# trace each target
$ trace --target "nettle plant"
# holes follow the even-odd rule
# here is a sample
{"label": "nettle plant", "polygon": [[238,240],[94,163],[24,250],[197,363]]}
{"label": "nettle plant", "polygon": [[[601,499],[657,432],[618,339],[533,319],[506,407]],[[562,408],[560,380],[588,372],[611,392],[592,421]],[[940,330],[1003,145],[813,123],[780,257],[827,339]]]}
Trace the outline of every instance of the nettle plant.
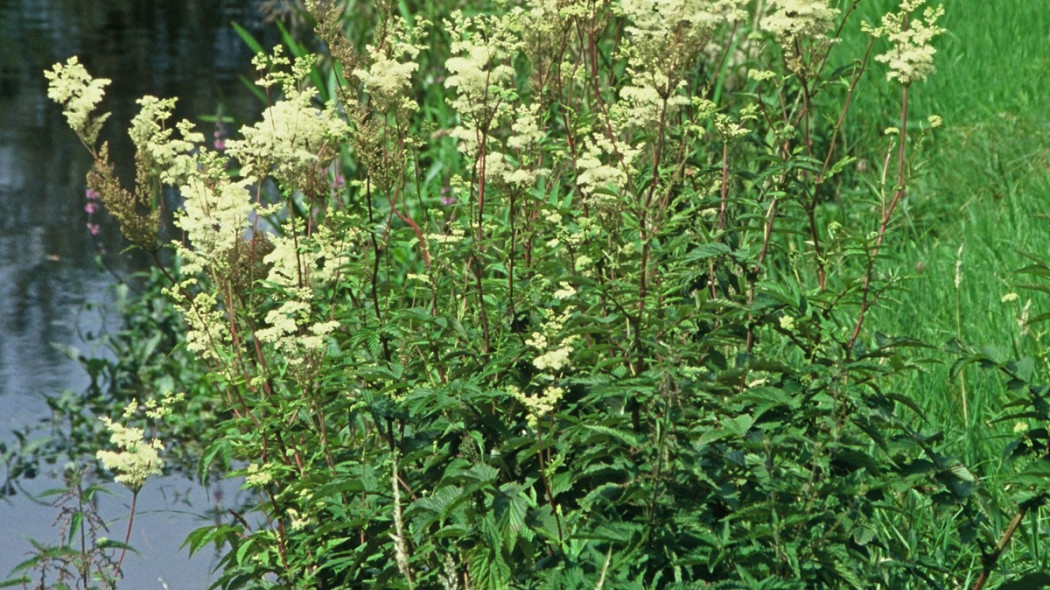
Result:
{"label": "nettle plant", "polygon": [[[201,471],[219,466],[258,492],[255,512],[197,530],[186,541],[192,552],[213,543],[221,555],[218,587],[409,588],[906,587],[956,583],[965,576],[947,556],[928,553],[934,531],[909,522],[909,515],[964,504],[975,486],[970,472],[938,454],[934,438],[912,430],[895,409],[909,400],[883,388],[887,375],[914,368],[908,342],[885,337],[865,327],[865,313],[898,281],[884,257],[918,140],[937,122],[908,120],[908,89],[930,72],[940,13],[911,0],[868,29],[873,41],[863,56],[835,56],[836,40],[857,2],[837,7],[815,0],[744,1],[536,0],[497,4],[488,12],[439,11],[407,20],[386,0],[350,19],[343,7],[317,3],[310,7],[328,54],[290,59],[278,49],[255,60],[269,104],[260,119],[213,149],[190,122],[170,123],[174,100],[146,97],[130,128],[137,150],[134,188],[124,188],[98,135],[105,80],[93,80],[75,59],[50,70],[51,93],[96,161],[88,180],[131,243],[161,260],[165,248],[176,254],[168,293],[185,318],[188,346],[201,359],[229,412],[202,457]],[[857,88],[888,82],[902,89],[883,164],[865,184],[839,139]],[[171,241],[160,235],[162,192],[171,186],[182,196]],[[889,66],[886,78],[867,74],[871,54]],[[371,18],[365,43],[346,31]]]}

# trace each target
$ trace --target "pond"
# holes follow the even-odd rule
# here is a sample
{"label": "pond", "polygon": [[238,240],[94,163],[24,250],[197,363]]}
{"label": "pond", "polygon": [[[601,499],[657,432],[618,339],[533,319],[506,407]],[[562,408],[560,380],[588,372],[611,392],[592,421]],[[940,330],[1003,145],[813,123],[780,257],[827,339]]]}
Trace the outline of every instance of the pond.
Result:
{"label": "pond", "polygon": [[[119,319],[108,306],[115,276],[125,276],[137,269],[134,259],[120,254],[125,246],[116,227],[103,214],[86,212],[84,177],[91,159],[66,125],[59,109],[48,100],[42,70],[75,54],[93,75],[112,79],[103,108],[114,113],[106,129],[116,160],[130,160],[131,150],[123,130],[135,109],[135,99],[144,94],[179,97],[179,117],[190,118],[223,111],[249,117],[260,109],[239,78],[251,74],[251,53],[229,24],[236,21],[258,36],[273,41],[272,26],[265,24],[260,0],[108,0],[99,3],[74,0],[0,0],[0,203],[4,204],[0,221],[0,441],[11,442],[11,433],[48,418],[44,396],[67,390],[81,391],[89,384],[85,370],[58,349],[71,346],[96,355],[103,352],[88,350],[99,332],[118,325]],[[179,546],[187,531],[204,524],[195,516],[222,499],[182,478],[148,483],[142,494],[132,544],[141,554],[126,558],[124,588],[207,588],[211,555],[200,555],[191,563]],[[58,543],[57,511],[18,492],[0,505],[0,518],[6,534],[0,537],[0,581],[28,554],[31,538],[49,544]],[[101,509],[110,522],[110,538],[122,538],[130,493],[116,485],[113,494],[103,498]],[[58,485],[44,475],[24,484],[30,492]]]}

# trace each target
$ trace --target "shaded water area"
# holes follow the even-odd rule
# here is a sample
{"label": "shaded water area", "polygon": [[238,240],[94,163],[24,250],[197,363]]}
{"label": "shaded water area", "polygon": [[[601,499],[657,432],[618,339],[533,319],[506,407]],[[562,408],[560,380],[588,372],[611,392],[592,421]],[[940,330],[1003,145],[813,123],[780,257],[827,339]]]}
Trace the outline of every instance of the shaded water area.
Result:
{"label": "shaded water area", "polygon": [[[89,156],[70,131],[59,109],[47,99],[43,69],[76,54],[94,76],[113,79],[102,108],[114,113],[104,132],[117,161],[130,162],[131,148],[123,130],[136,110],[135,99],[144,94],[179,97],[178,118],[215,114],[220,104],[225,113],[249,117],[260,108],[238,78],[251,73],[251,53],[229,24],[235,21],[259,36],[271,37],[259,8],[260,0],[104,0],[0,0],[0,320],[0,441],[11,442],[11,433],[48,417],[44,396],[67,390],[80,392],[89,384],[86,371],[53,345],[76,347],[96,356],[105,352],[91,349],[95,334],[120,324],[111,307],[113,273],[123,276],[137,269],[134,258],[119,254],[126,244],[104,214],[86,212],[84,176],[90,165]],[[147,484],[142,493],[132,544],[142,554],[126,558],[124,588],[206,588],[208,584],[211,555],[201,555],[191,562],[178,547],[188,530],[204,525],[191,514],[207,510],[214,498],[185,479],[169,478]],[[57,545],[59,530],[51,527],[58,514],[53,507],[34,503],[22,492],[0,502],[0,581],[28,554],[31,538]],[[110,519],[110,538],[123,538],[130,492],[113,485],[114,494],[102,498],[102,514]],[[31,491],[59,485],[43,474],[24,485]],[[88,223],[99,224],[97,236],[88,231]],[[191,500],[174,508],[172,499]]]}

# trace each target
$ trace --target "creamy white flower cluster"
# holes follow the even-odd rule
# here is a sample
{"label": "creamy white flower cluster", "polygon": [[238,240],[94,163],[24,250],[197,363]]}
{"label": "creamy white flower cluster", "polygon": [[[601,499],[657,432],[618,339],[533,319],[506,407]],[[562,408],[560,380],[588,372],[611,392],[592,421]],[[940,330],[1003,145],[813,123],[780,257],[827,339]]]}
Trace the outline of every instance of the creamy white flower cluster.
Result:
{"label": "creamy white flower cluster", "polygon": [[[100,418],[110,432],[110,441],[119,450],[115,451],[99,450],[96,455],[106,468],[115,473],[115,481],[125,486],[133,492],[138,492],[151,475],[161,475],[164,462],[158,453],[164,448],[162,442],[156,438],[146,442],[143,429],[128,426],[112,420],[107,416]],[[125,409],[123,419],[128,420],[137,412],[138,402],[130,402]],[[163,417],[167,413],[160,408],[171,406],[158,406],[155,402],[148,408],[152,416]]]}
{"label": "creamy white flower cluster", "polygon": [[324,226],[319,226],[307,237],[298,223],[289,234],[273,239],[273,250],[263,260],[271,267],[266,282],[282,293],[280,305],[266,314],[265,321],[267,327],[257,330],[255,335],[261,342],[269,344],[292,366],[302,365],[313,353],[323,352],[329,335],[339,327],[339,322],[316,319],[313,302],[316,289],[331,286],[338,280],[341,271],[348,261],[345,240]]}
{"label": "creamy white flower cluster", "polygon": [[[512,62],[524,48],[527,38],[535,40],[538,33],[532,26],[537,18],[552,17],[540,25],[548,32],[559,23],[557,3],[541,2],[527,10],[515,8],[500,16],[465,16],[457,10],[446,24],[453,36],[452,55],[444,64],[449,75],[444,83],[456,93],[450,104],[459,114],[459,124],[448,133],[458,140],[457,149],[467,157],[475,160],[475,173],[490,183],[499,183],[521,192],[535,185],[540,177],[548,174],[550,170],[539,165],[540,145],[546,135],[540,124],[541,103],[524,104],[520,99],[515,84],[516,71]],[[481,145],[485,146],[483,167],[479,157],[483,154]]]}
{"label": "creamy white flower cluster", "polygon": [[[252,232],[253,221],[259,218],[288,219],[280,205],[261,208],[254,194],[263,179],[271,176],[290,192],[299,180],[330,164],[350,128],[332,106],[320,110],[313,103],[317,91],[298,88],[310,70],[310,60],[288,61],[277,48],[273,56],[255,60],[260,69],[275,68],[263,77],[261,85],[280,85],[285,97],[265,110],[259,123],[242,129],[243,139],[227,141],[227,153],[240,160],[242,179],[234,180],[224,174],[210,175],[208,170],[217,168],[203,159],[198,173],[189,176],[181,187],[185,201],[175,223],[185,232],[193,248],[180,248],[186,273],[205,272],[221,283],[224,274],[238,270],[229,268],[229,252]],[[300,224],[285,223],[282,233],[269,239],[273,248],[262,260],[270,269],[266,283],[282,292],[281,305],[267,313],[264,326],[254,334],[263,343],[270,344],[291,364],[301,364],[307,351],[323,350],[327,337],[336,327],[335,322],[311,320],[313,290],[331,285],[346,259],[341,250],[344,245],[324,225],[309,232]],[[198,355],[218,361],[232,345],[226,307],[211,294],[203,291],[191,303],[184,301],[189,332],[186,345]],[[182,289],[190,290],[197,280],[191,277]],[[176,300],[182,299],[179,293],[172,293]]]}
{"label": "creamy white flower cluster", "polygon": [[779,45],[786,51],[799,40],[824,38],[839,13],[838,9],[829,6],[827,0],[772,0],[771,5],[772,11],[763,21],[762,25],[764,29],[773,33]]}
{"label": "creamy white flower cluster", "polygon": [[253,487],[263,487],[273,481],[273,474],[268,465],[261,466],[256,463],[251,463],[247,468],[245,474],[245,486],[250,488]]}
{"label": "creamy white flower cluster", "polygon": [[47,95],[52,100],[62,105],[64,114],[68,123],[90,150],[94,150],[98,134],[109,114],[94,115],[94,110],[103,99],[105,87],[111,83],[110,79],[92,78],[76,56],[72,56],[65,64],[59,63],[54,65],[52,69],[44,72],[49,84]]}
{"label": "creamy white flower cluster", "polygon": [[176,98],[161,99],[153,96],[145,96],[137,100],[140,110],[133,118],[128,132],[138,152],[147,155],[153,168],[157,172],[162,183],[177,186],[184,184],[191,178],[199,176],[199,161],[195,152],[198,146],[204,142],[204,135],[193,130],[192,122],[182,120],[175,125],[179,133],[179,137],[173,137],[173,129],[166,123],[172,116],[176,103]]}
{"label": "creamy white flower cluster", "polygon": [[526,344],[537,350],[540,354],[533,359],[533,365],[540,371],[553,375],[557,375],[570,365],[570,358],[577,336],[570,336],[558,339],[569,314],[568,310],[556,316],[548,308],[547,313],[547,321],[543,324],[543,332],[535,332],[526,340]]}
{"label": "creamy white flower cluster", "polygon": [[[243,139],[227,141],[227,152],[241,163],[242,177],[259,180],[272,176],[284,189],[294,190],[298,181],[313,171],[327,167],[338,153],[338,148],[349,136],[349,126],[331,102],[323,110],[314,105],[319,90],[304,83],[312,68],[313,59],[300,58],[291,63],[284,55],[278,45],[272,56],[255,58],[255,65],[261,71],[268,71],[259,83],[263,86],[279,85],[284,95],[283,99],[270,106],[263,112],[261,122],[241,128]],[[291,72],[284,71],[290,66]]]}
{"label": "creamy white flower cluster", "polygon": [[[186,297],[186,293],[194,289],[198,282],[197,278],[192,276],[185,279],[176,287],[165,289],[165,294],[171,298],[174,304],[182,309],[183,318],[186,322],[186,348],[200,359],[221,364],[225,362],[232,346],[232,339],[229,328],[230,320],[212,291],[204,290],[196,293],[192,301]],[[190,251],[184,250],[184,257],[193,256]],[[187,264],[184,264],[183,270],[185,273]]]}
{"label": "creamy white flower cluster", "polygon": [[537,395],[528,395],[515,385],[508,386],[508,393],[525,407],[527,412],[526,420],[530,427],[537,428],[540,419],[554,411],[564,395],[564,388],[552,384],[544,387],[542,392]]}
{"label": "creamy white flower cluster", "polygon": [[414,73],[418,70],[419,64],[413,61],[426,46],[414,43],[413,39],[422,38],[422,31],[431,25],[426,19],[417,19],[411,29],[402,17],[394,17],[391,21],[381,46],[369,45],[365,48],[370,59],[370,63],[367,68],[357,68],[352,72],[361,82],[370,99],[374,108],[379,112],[390,113],[397,111],[411,112],[418,108],[418,104],[408,96]]}
{"label": "creamy white flower cluster", "polygon": [[[346,262],[347,236],[337,237],[325,226],[308,228],[288,222],[287,201],[267,207],[260,206],[259,193],[264,180],[271,177],[294,201],[302,179],[318,177],[317,171],[326,171],[349,134],[349,126],[333,104],[321,109],[314,105],[317,91],[304,82],[312,70],[312,59],[288,60],[277,47],[271,56],[257,56],[254,63],[262,73],[259,85],[277,88],[282,98],[265,110],[259,123],[241,129],[243,138],[226,141],[224,154],[207,148],[203,136],[187,121],[170,124],[176,100],[148,96],[139,100],[140,111],[131,122],[130,134],[139,155],[137,184],[174,186],[180,190],[184,202],[175,215],[175,225],[183,231],[183,240],[173,243],[182,260],[183,281],[166,292],[182,307],[187,326],[187,348],[202,358],[225,366],[234,351],[231,294],[222,292],[222,285],[229,285],[231,273],[247,271],[231,267],[232,254],[252,236],[261,217],[287,226],[265,242],[273,248],[259,261],[270,269],[265,282],[286,296],[265,317],[266,324],[255,334],[261,343],[269,344],[291,364],[300,363],[307,352],[321,350],[337,323],[315,318],[314,290],[330,287]],[[49,70],[50,96],[62,104],[70,124],[91,150],[103,117],[92,112],[101,99],[107,80],[94,80],[74,58]],[[136,459],[142,464],[153,461],[148,451],[135,447],[120,455],[106,454],[106,460],[134,471]],[[395,72],[402,82],[388,84],[362,72],[368,90],[377,93],[400,91],[411,68]],[[415,49],[395,42],[389,57],[415,56]],[[239,180],[230,176],[230,156],[241,164]],[[121,478],[133,483],[135,474]]]}
{"label": "creamy white flower cluster", "polygon": [[[452,37],[452,56],[444,63],[448,74],[444,83],[456,93],[449,105],[460,115],[460,122],[449,134],[458,140],[457,149],[469,158],[475,159],[479,156],[482,143],[493,131],[512,119],[512,104],[516,96],[514,81],[515,73],[512,60],[522,47],[522,41],[516,33],[515,21],[521,16],[520,9],[500,16],[465,16],[457,10],[446,23]],[[494,160],[502,160],[500,155]]]}
{"label": "creamy white flower cluster", "polygon": [[838,9],[829,6],[827,0],[773,0],[771,4],[772,12],[766,16],[762,22],[762,28],[772,33],[784,54],[785,64],[788,70],[799,74],[803,73],[806,66],[804,44],[823,50],[830,46],[831,41],[827,36],[828,31],[832,28],[839,13]]}
{"label": "creamy white flower cluster", "polygon": [[697,46],[705,44],[709,39],[711,32],[723,24],[737,22],[745,17],[746,0],[620,0],[619,8],[631,23],[626,29],[626,33],[637,41],[646,40],[667,48],[673,37],[677,38],[679,43]]}
{"label": "creamy white flower cluster", "polygon": [[[588,197],[588,202],[596,206],[600,209],[611,208],[619,201],[618,196],[626,187],[629,177],[628,173],[632,171],[631,164],[640,151],[626,146],[619,150],[607,137],[600,133],[593,133],[583,145],[575,161],[577,171],[576,182],[582,193]],[[618,152],[621,157],[617,159]]]}
{"label": "creamy white flower cluster", "polygon": [[693,103],[685,87],[684,76],[711,41],[718,27],[737,22],[745,16],[745,0],[620,0],[615,9],[627,19],[624,39],[619,51],[627,59],[626,82],[619,88],[616,98],[609,107],[609,129],[582,130],[585,139],[575,158],[577,184],[589,203],[601,210],[614,210],[631,177],[637,173],[637,160],[642,151],[640,145],[630,139],[638,134],[650,134]]}
{"label": "creamy white flower cluster", "polygon": [[665,98],[670,91],[677,87],[684,70],[689,68],[693,60],[702,55],[713,39],[715,31],[721,26],[739,22],[746,17],[747,0],[620,0],[618,10],[627,20],[624,49],[629,58],[632,78],[647,77],[650,84],[634,84],[659,89]]}
{"label": "creamy white flower cluster", "polygon": [[[517,386],[507,386],[508,393],[524,405],[528,413],[528,423],[535,428],[539,419],[553,411],[564,394],[564,389],[557,385],[557,380],[571,364],[571,357],[575,344],[579,337],[575,335],[564,336],[564,327],[571,315],[571,311],[567,309],[557,314],[549,309],[545,309],[545,319],[541,331],[534,331],[524,343],[537,352],[532,364],[541,373],[533,379],[542,387],[540,393],[531,395],[522,391]],[[553,295],[559,301],[567,299],[576,294],[575,289],[570,283],[563,281]]]}
{"label": "creamy white flower cluster", "polygon": [[906,87],[915,81],[922,80],[935,71],[933,60],[936,50],[931,44],[934,37],[944,32],[942,27],[937,26],[936,22],[945,13],[942,5],[935,8],[925,7],[921,18],[913,18],[911,14],[924,5],[925,0],[904,0],[897,12],[883,15],[880,27],[874,27],[867,23],[863,23],[863,29],[876,38],[887,38],[892,44],[892,48],[886,53],[876,56],[876,60],[889,65],[888,80],[897,80]]}

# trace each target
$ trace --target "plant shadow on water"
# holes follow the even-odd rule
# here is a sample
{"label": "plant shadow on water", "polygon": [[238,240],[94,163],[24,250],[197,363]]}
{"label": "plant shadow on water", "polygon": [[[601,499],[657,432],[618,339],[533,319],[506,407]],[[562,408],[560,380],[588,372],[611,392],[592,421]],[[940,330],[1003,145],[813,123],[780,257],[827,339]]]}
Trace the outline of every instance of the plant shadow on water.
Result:
{"label": "plant shadow on water", "polygon": [[[92,211],[85,196],[84,174],[92,163],[69,133],[59,110],[47,100],[42,69],[75,53],[116,81],[106,101],[117,113],[131,113],[138,95],[181,96],[182,116],[191,118],[223,108],[229,114],[250,117],[260,109],[238,79],[250,69],[251,53],[228,24],[237,21],[260,36],[266,34],[259,1],[237,0],[137,3],[121,0],[85,4],[45,0],[18,0],[0,3],[0,198],[5,207],[0,222],[0,411],[0,481],[4,485],[0,519],[8,532],[0,542],[0,578],[29,556],[33,540],[49,546],[60,542],[59,509],[50,504],[59,498],[51,495],[34,502],[31,496],[64,485],[62,472],[70,456],[93,459],[92,444],[106,439],[87,421],[98,421],[86,412],[78,424],[45,425],[52,416],[72,416],[90,405],[97,411],[116,402],[110,389],[133,387],[133,368],[117,372],[116,352],[106,336],[122,329],[121,298],[130,296],[129,289],[112,286],[142,268],[142,262],[119,254],[124,246],[109,216]],[[206,490],[174,475],[144,486],[131,544],[142,555],[126,561],[125,581],[131,588],[206,587],[210,568],[207,554],[188,561],[179,545],[187,532],[200,525],[200,514],[236,499],[235,485]],[[123,538],[128,500],[115,485],[111,493],[96,498],[110,538]],[[106,131],[116,153],[125,155],[132,149],[125,134],[115,127]]]}

